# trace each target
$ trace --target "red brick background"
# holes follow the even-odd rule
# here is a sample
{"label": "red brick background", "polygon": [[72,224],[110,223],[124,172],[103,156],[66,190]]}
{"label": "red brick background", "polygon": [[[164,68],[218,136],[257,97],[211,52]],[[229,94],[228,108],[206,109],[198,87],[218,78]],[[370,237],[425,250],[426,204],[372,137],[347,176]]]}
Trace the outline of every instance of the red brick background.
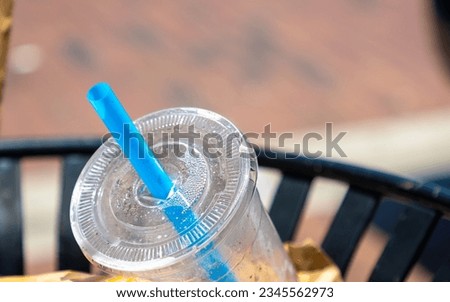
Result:
{"label": "red brick background", "polygon": [[16,0],[10,58],[19,45],[32,44],[40,51],[40,63],[34,72],[24,74],[10,67],[7,79],[0,136],[65,136],[99,134],[105,131],[85,99],[86,90],[96,81],[109,81],[133,118],[155,110],[175,106],[196,106],[212,109],[230,118],[244,131],[262,131],[264,124],[272,123],[272,128],[279,131],[332,122],[336,123],[387,116],[398,116],[446,106],[450,91],[435,44],[428,1],[351,0],[321,1],[306,0],[260,1],[126,1],[50,0],[32,1]]}

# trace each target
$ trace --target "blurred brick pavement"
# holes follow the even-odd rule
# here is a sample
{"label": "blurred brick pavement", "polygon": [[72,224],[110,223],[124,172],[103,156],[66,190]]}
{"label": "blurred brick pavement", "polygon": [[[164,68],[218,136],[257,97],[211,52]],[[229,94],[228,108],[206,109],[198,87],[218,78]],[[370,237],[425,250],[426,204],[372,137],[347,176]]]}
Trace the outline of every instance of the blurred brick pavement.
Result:
{"label": "blurred brick pavement", "polygon": [[[0,135],[4,137],[19,136],[66,136],[104,133],[104,129],[85,99],[86,90],[96,81],[109,81],[134,119],[154,110],[175,106],[196,106],[212,109],[231,119],[244,131],[261,131],[269,121],[275,131],[283,131],[332,122],[337,123],[386,116],[398,116],[446,106],[450,91],[434,42],[427,1],[343,0],[322,2],[310,0],[260,1],[97,1],[17,0],[15,5],[9,69],[4,98]],[[37,59],[30,63],[19,47],[30,44]]]}

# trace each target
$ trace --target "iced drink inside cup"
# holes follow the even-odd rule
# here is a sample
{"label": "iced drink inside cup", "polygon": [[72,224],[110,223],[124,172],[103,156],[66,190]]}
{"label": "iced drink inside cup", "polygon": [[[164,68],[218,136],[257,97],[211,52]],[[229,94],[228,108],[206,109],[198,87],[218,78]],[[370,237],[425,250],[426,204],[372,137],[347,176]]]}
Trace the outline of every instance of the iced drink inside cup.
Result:
{"label": "iced drink inside cup", "polygon": [[153,113],[136,120],[135,124],[162,166],[174,183],[174,189],[166,199],[154,198],[112,137],[102,145],[91,158],[80,175],[73,194],[70,214],[74,235],[84,254],[92,263],[108,273],[138,276],[154,281],[296,281],[294,269],[270,220],[263,208],[256,188],[257,164],[254,151],[234,125],[219,115],[206,110],[191,108],[174,108]]}

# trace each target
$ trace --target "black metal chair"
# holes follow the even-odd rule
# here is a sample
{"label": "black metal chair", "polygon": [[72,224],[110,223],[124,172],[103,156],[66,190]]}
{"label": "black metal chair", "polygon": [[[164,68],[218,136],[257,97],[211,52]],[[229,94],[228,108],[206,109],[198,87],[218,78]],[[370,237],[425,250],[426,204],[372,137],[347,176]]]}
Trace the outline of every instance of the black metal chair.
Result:
{"label": "black metal chair", "polygon": [[[434,184],[426,184],[377,171],[321,159],[312,159],[260,149],[256,149],[260,166],[278,169],[283,176],[270,210],[270,215],[282,239],[286,241],[292,240],[301,215],[312,180],[316,177],[323,177],[342,181],[350,185],[346,195],[322,243],[322,247],[337,264],[344,275],[361,238],[371,222],[377,209],[387,197],[407,205],[400,216],[385,248],[372,272],[369,281],[403,281],[422,253],[438,222],[450,214],[450,190]],[[100,139],[64,139],[60,140],[0,140],[0,275],[8,275],[23,274],[22,230],[20,186],[20,162],[22,158],[45,156],[60,157],[62,161],[62,193],[59,215],[58,268],[88,271],[90,267],[73,238],[68,215],[71,194],[78,175],[90,156],[100,145]],[[434,281],[450,281],[450,255],[446,255],[440,267],[434,275]]]}
{"label": "black metal chair", "polygon": [[21,159],[33,157],[60,157],[62,162],[62,184],[58,228],[58,269],[70,269],[82,271],[90,271],[90,265],[81,252],[71,232],[69,213],[71,195],[76,181],[82,169],[92,154],[101,144],[100,139],[62,139],[60,140],[6,140],[0,141],[0,275],[19,275],[24,273],[22,234],[21,184],[20,165]]}
{"label": "black metal chair", "polygon": [[[349,187],[344,198],[322,243],[322,247],[335,262],[341,270],[344,276],[354,253],[364,233],[372,221],[377,210],[386,199],[405,204],[387,243],[370,276],[368,281],[403,281],[419,258],[439,221],[450,214],[450,190],[431,183],[424,184],[420,182],[373,170],[341,163],[319,159],[310,159],[289,154],[279,153],[261,150],[258,156],[260,166],[275,168],[282,172],[283,177],[270,210],[270,215],[282,239],[287,241],[292,239],[301,216],[311,182],[316,177],[321,177],[338,180],[347,183]],[[444,256],[438,269],[434,275],[433,281],[450,281],[450,254]]]}

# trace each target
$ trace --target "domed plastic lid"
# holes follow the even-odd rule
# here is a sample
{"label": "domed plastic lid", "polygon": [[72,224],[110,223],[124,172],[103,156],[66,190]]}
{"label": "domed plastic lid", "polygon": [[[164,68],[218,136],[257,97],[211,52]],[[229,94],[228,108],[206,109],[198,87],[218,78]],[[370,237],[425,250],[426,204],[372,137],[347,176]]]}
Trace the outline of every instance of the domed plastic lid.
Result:
{"label": "domed plastic lid", "polygon": [[[174,181],[176,189],[167,200],[160,200],[152,197],[128,161],[112,138],[107,141],[96,151],[83,170],[74,189],[70,213],[74,236],[87,258],[107,271],[121,273],[128,272],[133,273],[152,270],[168,266],[189,256],[197,249],[207,245],[224,229],[232,217],[240,213],[239,209],[254,191],[256,179],[256,162],[253,149],[249,146],[237,128],[229,121],[217,114],[206,110],[190,108],[175,108],[150,114],[135,121],[136,126],[143,135],[161,164]],[[166,217],[166,209],[175,205],[189,207],[195,214],[195,219],[183,222],[183,232],[175,228],[173,223]]]}

